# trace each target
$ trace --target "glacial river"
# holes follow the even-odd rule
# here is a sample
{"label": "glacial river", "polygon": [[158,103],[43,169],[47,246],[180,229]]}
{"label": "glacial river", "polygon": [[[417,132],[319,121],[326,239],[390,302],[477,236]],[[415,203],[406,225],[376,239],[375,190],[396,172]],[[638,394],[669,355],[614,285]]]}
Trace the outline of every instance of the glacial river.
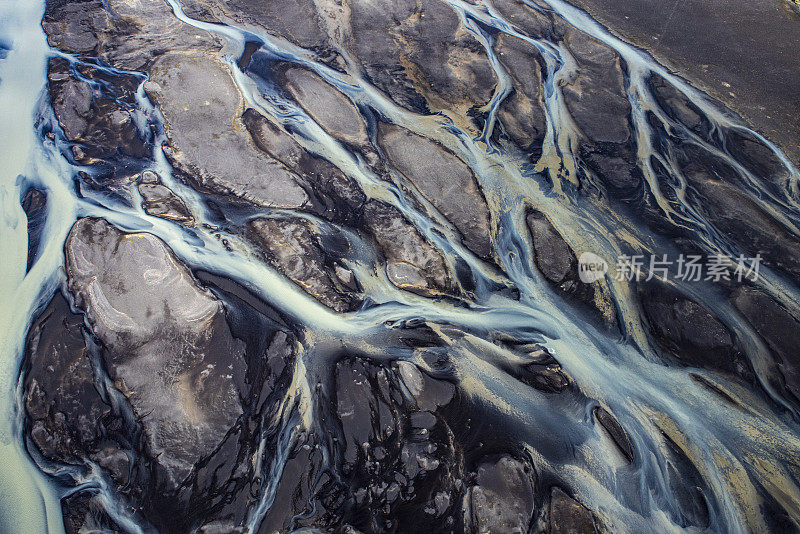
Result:
{"label": "glacial river", "polygon": [[[662,444],[664,425],[677,427],[706,486],[710,532],[753,532],[766,528],[759,502],[765,491],[800,525],[800,427],[794,405],[772,387],[770,361],[762,339],[711,283],[671,281],[684,293],[709,307],[739,338],[758,383],[752,391],[714,371],[696,371],[738,402],[724,403],[683,367],[665,364],[650,343],[630,283],[606,276],[621,327],[610,331],[590,321],[552,289],[532,265],[530,238],[524,228],[523,199],[545,213],[575,251],[590,251],[611,263],[632,248],[644,255],[677,253],[672,243],[579,195],[580,158],[576,152],[578,133],[564,102],[562,87],[576,65],[562,44],[527,36],[491,8],[453,0],[447,2],[484,46],[498,80],[482,135],[474,137],[440,115],[421,116],[399,107],[364,79],[315,62],[308,53],[247,29],[198,21],[184,14],[177,0],[169,0],[176,19],[217,36],[225,43],[222,55],[248,105],[282,125],[291,125],[296,140],[306,149],[327,159],[360,184],[367,195],[394,205],[452,262],[459,257],[476,278],[473,303],[463,306],[402,291],[358,260],[352,263],[354,274],[375,306],[339,315],[322,305],[270,267],[252,260],[247,242],[216,227],[203,196],[174,177],[167,159],[157,145],[150,167],[187,205],[197,223],[190,228],[149,215],[137,204],[99,190],[77,189],[72,180],[79,169],[63,157],[66,142],[47,99],[47,60],[58,55],[76,63],[88,60],[49,48],[40,24],[44,7],[39,1],[0,0],[0,203],[0,290],[5,304],[0,311],[0,524],[7,533],[63,532],[59,499],[73,489],[54,481],[52,475],[71,468],[36,465],[23,436],[25,416],[20,371],[26,336],[36,315],[65,282],[64,243],[71,226],[80,217],[101,217],[127,232],[150,232],[167,244],[186,266],[236,281],[303,327],[302,350],[295,372],[296,388],[286,400],[296,411],[285,423],[281,445],[286,451],[301,432],[327,432],[316,411],[314,383],[324,382],[336,355],[350,347],[378,361],[405,359],[434,374],[432,353],[394,345],[386,325],[418,320],[453,326],[469,333],[441,352],[463,392],[525,444],[538,463],[559,473],[588,508],[601,511],[605,521],[629,532],[670,532],[683,530],[676,519],[683,513],[668,476]],[[553,12],[615,50],[623,60],[637,156],[647,188],[664,216],[688,230],[706,253],[736,256],[742,252],[702,216],[691,200],[680,167],[662,143],[655,122],[725,161],[741,175],[748,196],[798,237],[798,173],[776,147],[741,125],[641,51],[617,39],[585,13],[557,0],[546,0]],[[493,242],[500,266],[483,261],[454,239],[447,226],[421,212],[407,197],[412,192],[378,178],[362,160],[328,134],[301,108],[240,70],[236,63],[248,42],[260,41],[262,53],[309,67],[355,102],[370,107],[392,122],[440,143],[469,163],[487,199],[496,231]],[[547,66],[543,90],[547,128],[539,166],[493,142],[497,109],[510,92],[511,80],[492,48],[493,32],[508,33],[528,42],[539,50]],[[509,377],[497,363],[515,356],[485,340],[491,331],[546,346],[584,395],[550,398]],[[714,140],[715,132],[746,131],[769,147],[785,166],[788,177],[780,187],[767,187]],[[674,120],[659,106],[646,81],[655,72],[691,100],[711,127],[710,138],[703,138]],[[617,455],[612,442],[587,420],[596,401],[608,406],[628,433],[637,455],[635,464],[621,467],[602,459]],[[31,187],[46,193],[47,203],[33,265],[28,269],[29,225],[20,201]],[[798,289],[780,275],[762,266],[757,285],[793,313],[800,312]],[[269,510],[285,459],[279,454],[264,468],[266,483],[248,522],[254,532]],[[140,86],[137,98],[140,121],[159,126],[163,119]],[[108,493],[105,498],[112,517],[131,531],[141,530]],[[102,488],[102,479],[82,476],[80,485]]]}

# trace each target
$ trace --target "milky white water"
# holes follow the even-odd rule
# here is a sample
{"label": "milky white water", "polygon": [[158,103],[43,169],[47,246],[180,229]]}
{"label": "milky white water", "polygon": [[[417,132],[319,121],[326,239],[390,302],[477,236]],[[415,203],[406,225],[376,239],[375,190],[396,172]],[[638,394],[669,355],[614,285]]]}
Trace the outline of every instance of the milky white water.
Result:
{"label": "milky white water", "polygon": [[[0,425],[0,516],[7,532],[61,532],[59,499],[67,489],[56,486],[32,463],[23,445],[18,377],[25,336],[34,315],[63,280],[63,243],[70,226],[80,216],[100,216],[124,230],[151,232],[167,243],[185,264],[236,280],[305,327],[306,337],[291,391],[283,403],[286,410],[279,453],[263,465],[265,484],[249,524],[255,530],[271,504],[290,444],[302,430],[327,431],[312,409],[312,388],[330,369],[333,349],[353,348],[382,360],[404,358],[435,374],[430,353],[390,346],[386,325],[417,318],[459,326],[470,333],[453,341],[446,358],[462,389],[491,415],[514,429],[514,437],[530,445],[531,456],[569,482],[581,501],[623,532],[670,532],[683,530],[675,519],[682,513],[667,480],[661,432],[672,425],[686,437],[691,457],[709,487],[710,532],[749,532],[765,528],[751,479],[759,482],[800,524],[800,489],[791,472],[800,464],[800,431],[796,421],[774,406],[790,405],[768,386],[764,346],[744,320],[705,283],[683,289],[710,307],[739,335],[770,401],[708,372],[710,379],[735,393],[744,407],[721,403],[683,369],[664,365],[650,347],[628,283],[609,280],[624,330],[620,336],[595,328],[553,292],[532,266],[530,239],[524,227],[524,199],[546,212],[573,248],[615,258],[630,244],[645,252],[668,253],[674,246],[649,235],[645,228],[626,228],[618,215],[577,198],[577,133],[561,94],[561,83],[576,65],[563,45],[525,36],[491,8],[454,0],[448,2],[485,47],[498,80],[483,134],[474,139],[444,116],[420,116],[398,107],[353,70],[346,75],[314,62],[308,53],[253,30],[205,23],[187,17],[176,0],[169,0],[178,20],[221,37],[227,45],[221,52],[248,104],[278,124],[294,126],[299,143],[337,165],[372,197],[394,204],[435,244],[467,263],[478,281],[474,307],[465,308],[400,291],[357,258],[351,265],[362,286],[379,306],[348,314],[335,314],[246,252],[249,247],[234,235],[224,235],[234,246],[232,252],[206,228],[190,229],[146,214],[142,209],[97,192],[78,199],[71,182],[75,170],[59,155],[65,140],[57,130],[53,141],[42,134],[42,124],[54,121],[45,93],[46,61],[51,52],[39,25],[43,6],[35,2],[1,0],[0,43],[10,48],[0,63],[0,132],[5,141],[0,166],[2,287],[6,304],[0,312],[0,391],[3,395]],[[485,193],[497,231],[495,244],[503,272],[474,256],[458,242],[445,220],[419,212],[398,187],[376,177],[360,159],[326,133],[304,111],[235,67],[246,40],[263,39],[264,51],[311,68],[357,103],[366,104],[393,122],[445,145],[471,164]],[[652,156],[677,177],[681,172],[668,155],[657,152],[646,111],[735,167],[749,183],[756,202],[797,234],[796,170],[772,145],[791,175],[782,196],[766,190],[731,156],[677,124],[659,108],[644,80],[655,71],[689,97],[716,128],[741,128],[684,82],[671,75],[641,51],[621,42],[581,11],[557,0],[548,3],[562,17],[616,50],[629,69],[626,84],[637,140],[638,155],[647,185],[664,214],[684,224],[710,252],[738,252],[712,229],[677,186],[681,209],[669,202],[652,168]],[[527,40],[540,51],[547,65],[544,92],[548,127],[542,159],[559,158],[566,172],[539,165],[532,173],[520,155],[505,151],[491,142],[496,110],[510,91],[510,80],[491,47],[492,39],[477,23]],[[585,398],[556,399],[523,387],[495,364],[514,355],[482,339],[494,331],[545,344],[585,395],[608,405],[628,432],[638,453],[636,465],[620,467],[604,460],[617,454],[612,443],[590,423],[590,405]],[[31,270],[26,273],[28,225],[19,201],[31,185],[47,193],[47,212],[41,247]],[[174,178],[162,152],[156,149],[151,167],[184,199],[198,222],[209,220],[203,197]],[[762,288],[792,310],[798,307],[797,290],[771,271],[762,272]],[[140,88],[138,106],[148,122],[158,124],[162,119]],[[98,489],[111,509],[117,499],[97,475],[79,480]],[[111,516],[132,531],[139,530],[120,505]],[[497,285],[518,288],[520,300],[504,297]]]}
{"label": "milky white water", "polygon": [[[23,447],[22,436],[22,412],[18,400],[17,382],[26,332],[44,295],[52,291],[62,276],[63,262],[62,243],[75,217],[75,202],[61,181],[67,168],[59,158],[52,160],[35,126],[41,105],[48,105],[44,92],[46,76],[46,61],[49,51],[40,23],[43,12],[43,3],[3,0],[0,4],[1,45],[5,56],[0,62],[0,138],[4,139],[0,160],[0,290],[4,303],[0,312],[0,448],[0,526],[4,532],[26,533],[59,532],[63,530],[57,491],[33,463]],[[20,201],[28,184],[40,184],[55,200],[48,204],[48,220],[39,260],[31,271],[26,274],[28,239],[27,220]]]}

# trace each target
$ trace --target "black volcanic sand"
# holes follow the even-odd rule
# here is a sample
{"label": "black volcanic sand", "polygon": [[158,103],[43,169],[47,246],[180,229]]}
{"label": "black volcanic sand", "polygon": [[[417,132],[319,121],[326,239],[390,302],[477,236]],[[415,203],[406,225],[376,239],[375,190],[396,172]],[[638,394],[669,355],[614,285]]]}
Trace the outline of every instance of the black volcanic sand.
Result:
{"label": "black volcanic sand", "polygon": [[[636,100],[625,83],[631,67],[623,55],[557,17],[511,0],[494,0],[493,5],[525,33],[515,38],[504,25],[437,0],[235,0],[183,0],[190,18],[223,22],[244,52],[236,63],[225,63],[219,27],[179,23],[163,0],[48,1],[43,26],[53,47],[73,55],[50,61],[48,75],[55,137],[75,170],[75,189],[93,207],[76,222],[65,243],[64,285],[28,331],[22,390],[28,448],[41,469],[70,489],[97,471],[105,486],[82,488],[62,500],[66,532],[121,530],[126,522],[166,533],[381,532],[607,532],[622,524],[634,533],[692,528],[714,531],[783,531],[800,522],[794,473],[800,473],[800,311],[800,217],[792,173],[752,134],[714,121],[662,76],[648,75],[634,87],[656,104],[647,119],[636,123]],[[640,28],[666,27],[656,43],[685,57],[707,55],[730,67],[684,72],[700,87],[718,79],[732,86],[712,93],[729,103],[788,105],[790,93],[774,44],[753,44],[719,18],[717,40],[708,13],[721,12],[739,27],[748,26],[720,5],[691,7],[700,30],[675,18],[685,6],[679,3],[642,15]],[[660,279],[581,282],[578,257],[585,251],[609,254],[711,253],[720,244],[761,259],[772,284],[723,280],[671,285]],[[31,191],[24,202],[32,242],[55,198]],[[575,69],[560,69],[554,50],[568,52]],[[681,61],[661,57],[679,73]],[[775,117],[782,136],[791,131]]]}
{"label": "black volcanic sand", "polygon": [[585,10],[619,37],[646,50],[667,67],[742,115],[750,124],[784,150],[796,165],[800,162],[800,40],[800,15],[788,0],[754,0],[745,2],[734,0],[569,0],[572,4]]}

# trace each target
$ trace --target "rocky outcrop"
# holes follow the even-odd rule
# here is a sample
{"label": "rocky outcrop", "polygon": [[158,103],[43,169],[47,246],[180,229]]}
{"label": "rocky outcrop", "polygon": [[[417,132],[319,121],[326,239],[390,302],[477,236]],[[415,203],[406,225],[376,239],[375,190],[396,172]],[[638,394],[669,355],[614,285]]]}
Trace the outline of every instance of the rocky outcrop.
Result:
{"label": "rocky outcrop", "polygon": [[505,20],[528,36],[535,39],[548,39],[559,40],[563,39],[563,31],[564,21],[544,10],[539,10],[521,0],[494,0],[493,5]]}
{"label": "rocky outcrop", "polygon": [[800,399],[800,361],[797,350],[800,345],[800,322],[785,308],[776,302],[766,294],[756,289],[745,287],[739,287],[732,293],[731,298],[734,305],[762,338],[772,352],[772,356],[783,378],[783,384],[777,384],[781,389],[785,387],[795,398]]}
{"label": "rocky outcrop", "polygon": [[563,238],[553,226],[549,219],[542,212],[535,210],[530,210],[525,219],[533,242],[534,260],[536,265],[547,280],[558,287],[563,292],[572,293],[580,289],[580,282],[578,276],[576,255]]}
{"label": "rocky outcrop", "polygon": [[545,393],[558,393],[566,389],[570,383],[570,379],[563,370],[561,366],[548,349],[541,345],[534,343],[527,343],[505,336],[499,336],[494,339],[494,343],[510,351],[515,355],[514,359],[507,359],[498,365],[504,371],[532,388]]}
{"label": "rocky outcrop", "polygon": [[171,145],[164,149],[172,161],[192,182],[216,192],[231,194],[266,207],[298,208],[308,203],[308,196],[301,184],[300,178],[275,160],[257,150],[240,119],[243,101],[227,67],[219,60],[192,54],[168,54],[158,58],[150,69],[151,79],[146,85],[147,93],[159,104],[166,121],[166,131]]}
{"label": "rocky outcrop", "polygon": [[772,191],[781,191],[785,182],[790,176],[789,170],[774,152],[766,144],[751,133],[734,130],[729,130],[726,136],[725,145],[730,155],[739,162],[758,180],[778,187],[772,187]]}
{"label": "rocky outcrop", "polygon": [[527,209],[525,221],[533,244],[533,261],[545,280],[560,294],[590,307],[592,313],[600,317],[606,326],[611,327],[616,323],[616,314],[614,305],[600,281],[589,283],[581,281],[578,269],[578,259],[574,251],[555,227],[547,215],[537,209]]}
{"label": "rocky outcrop", "polygon": [[690,365],[707,366],[713,368],[734,371],[741,362],[741,356],[736,349],[734,335],[708,308],[694,301],[655,284],[640,286],[640,299],[652,333],[660,345],[680,360]]}
{"label": "rocky outcrop", "polygon": [[[797,166],[800,161],[800,147],[796,141],[800,133],[800,123],[797,119],[798,102],[794,88],[800,85],[800,77],[795,59],[780,52],[795,43],[798,4],[796,0],[759,0],[742,4],[735,0],[722,0],[713,4],[701,2],[688,2],[677,5],[644,1],[574,0],[573,5],[586,11],[615,35],[650,54],[673,74],[682,78],[742,117],[760,132],[767,135]],[[763,64],[770,64],[770,69],[762,69]]]}
{"label": "rocky outcrop", "polygon": [[207,32],[189,27],[175,18],[168,3],[151,0],[128,2],[124,0],[63,2],[47,1],[43,25],[50,45],[69,53],[88,53],[119,69],[142,71],[157,56],[167,51],[199,50],[204,51],[219,50],[221,44]]}
{"label": "rocky outcrop", "polygon": [[79,306],[84,309],[94,332],[108,350],[106,361],[110,377],[128,400],[147,437],[148,449],[166,473],[170,484],[176,487],[188,476],[194,465],[216,448],[242,413],[240,384],[244,371],[243,346],[231,337],[221,304],[209,293],[199,288],[186,268],[179,264],[169,249],[152,234],[124,234],[101,219],[80,219],[72,229],[66,245],[69,286]]}
{"label": "rocky outcrop", "polygon": [[255,239],[263,248],[267,261],[307,292],[326,306],[340,312],[352,310],[359,302],[355,292],[356,287],[352,271],[334,261],[326,252],[309,222],[298,218],[259,218],[250,223]]}
{"label": "rocky outcrop", "polygon": [[[745,467],[755,489],[739,500],[737,481],[717,476],[713,493],[705,480],[726,467],[696,459],[671,425],[688,426],[694,399],[706,392],[731,411],[753,402],[734,417],[785,421],[758,387],[793,404],[800,397],[796,309],[780,304],[754,285],[704,284],[698,290],[656,282],[582,284],[578,275],[577,242],[608,242],[605,251],[673,243],[682,251],[718,237],[750,254],[760,253],[774,273],[800,277],[800,254],[788,214],[751,190],[786,195],[788,171],[759,137],[717,125],[666,79],[650,73],[643,86],[626,88],[633,70],[614,49],[575,28],[538,1],[444,2],[437,0],[183,0],[184,12],[239,35],[226,43],[180,20],[163,0],[48,1],[43,24],[50,43],[65,53],[49,61],[48,89],[60,130],[45,112],[37,125],[44,144],[73,152],[75,206],[109,218],[80,218],[66,238],[64,296],[55,297],[28,334],[23,373],[26,444],[41,468],[71,490],[62,501],[66,531],[122,530],[116,522],[135,522],[144,531],[187,533],[293,532],[594,533],[611,519],[641,517],[641,526],[730,527],[714,495],[735,495],[735,507],[784,522],[769,494],[785,500],[792,484],[766,483],[769,466]],[[713,411],[690,433],[728,437],[721,457],[747,464],[755,450],[768,462],[784,453]],[[29,267],[50,232],[55,196],[45,177],[20,179],[29,233]],[[620,365],[645,370],[655,355],[670,372],[621,388],[631,402],[619,403],[606,389]],[[295,299],[272,298],[291,284],[322,305],[283,310]],[[260,280],[246,262],[266,263],[289,281]],[[660,195],[680,215],[696,215],[702,230],[666,216]],[[653,499],[639,500],[640,473],[654,474]],[[649,127],[633,130],[631,113],[638,103],[646,108]],[[610,321],[620,313],[621,331],[603,332],[592,305]],[[228,274],[238,266],[242,284],[212,270],[216,253]],[[500,81],[512,84],[503,98],[494,100]],[[640,157],[654,166],[653,177],[639,169]],[[642,325],[644,362],[635,360]],[[685,394],[669,399],[677,384],[687,385]],[[224,247],[199,248],[217,238]],[[726,164],[717,148],[738,161]]]}
{"label": "rocky outcrop", "polygon": [[728,239],[737,245],[748,259],[760,254],[764,265],[787,273],[796,280],[800,280],[800,243],[792,231],[783,224],[767,209],[755,201],[743,191],[735,171],[729,165],[718,159],[704,154],[688,145],[681,153],[682,169],[688,181],[695,189],[693,196],[702,213],[711,224]]}
{"label": "rocky outcrop", "polygon": [[481,534],[499,532],[514,534],[524,534],[529,532],[529,526],[533,517],[535,500],[533,476],[530,466],[505,456],[494,462],[485,462],[478,467],[475,480],[477,484],[469,490],[469,503],[473,532]]}
{"label": "rocky outcrop", "polygon": [[193,225],[194,219],[186,205],[181,198],[176,195],[172,190],[160,183],[160,179],[157,174],[151,171],[145,171],[138,179],[137,188],[143,200],[142,208],[150,215],[178,222],[187,225]]}
{"label": "rocky outcrop", "polygon": [[305,150],[287,133],[279,128],[253,109],[246,109],[242,116],[242,120],[257,147],[271,157],[278,161],[310,185],[311,204],[308,209],[329,220],[355,226],[366,198],[365,194],[354,180],[346,176],[335,166],[326,160],[315,156]]}
{"label": "rocky outcrop", "polygon": [[282,69],[281,75],[285,87],[292,96],[317,124],[338,140],[357,146],[364,145],[368,143],[365,123],[358,110],[350,100],[312,71],[302,68],[293,67]]}
{"label": "rocky outcrop", "polygon": [[211,11],[220,18],[263,28],[275,37],[286,40],[315,53],[320,60],[335,66],[341,66],[341,59],[335,49],[335,44],[327,34],[328,22],[325,18],[323,6],[336,3],[329,0],[292,0],[278,3],[267,0],[234,0],[229,2],[209,2]]}
{"label": "rocky outcrop", "polygon": [[694,103],[665,80],[662,76],[654,74],[649,81],[650,88],[656,101],[666,113],[668,117],[684,126],[691,131],[697,134],[707,138],[711,125]]}
{"label": "rocky outcrop", "polygon": [[[290,460],[278,491],[279,504],[275,514],[269,514],[261,527],[260,532],[282,531],[302,527],[328,529],[341,528],[343,532],[372,532],[395,531],[410,525],[425,531],[459,532],[461,523],[459,505],[464,488],[458,481],[460,475],[457,451],[451,440],[449,427],[441,412],[452,400],[454,389],[451,384],[430,378],[410,363],[404,362],[389,366],[370,363],[361,358],[346,356],[336,363],[331,383],[331,407],[322,408],[326,419],[337,421],[330,436],[317,435],[313,440],[330,439],[337,455],[338,477],[324,476],[318,484],[309,486],[319,468],[320,459],[313,446],[298,450],[294,459]],[[303,498],[289,500],[292,493]]]}
{"label": "rocky outcrop", "polygon": [[119,532],[123,530],[109,517],[104,508],[100,497],[80,493],[65,497],[62,501],[62,505],[65,512],[63,521],[66,534],[82,534],[88,532]]}
{"label": "rocky outcrop", "polygon": [[462,26],[456,13],[446,4],[436,1],[381,1],[356,0],[349,2],[351,37],[347,44],[361,63],[371,82],[401,105],[418,111],[439,110],[454,114],[462,126],[469,127],[469,122],[465,120],[469,109],[487,103],[491,97],[495,82],[493,71],[483,48]]}
{"label": "rocky outcrop", "polygon": [[571,82],[564,90],[565,101],[572,117],[578,126],[588,139],[596,143],[624,143],[629,139],[631,132],[629,123],[630,105],[626,96],[621,60],[615,51],[592,37],[578,30],[567,33],[565,44],[577,64],[578,70]]}
{"label": "rocky outcrop", "polygon": [[40,244],[42,246],[42,235],[44,228],[44,224],[48,209],[48,198],[45,192],[32,188],[24,194],[21,204],[27,218],[28,244],[27,271],[29,271],[38,257]]}
{"label": "rocky outcrop", "polygon": [[102,1],[88,1],[86,2],[48,2],[43,22],[44,29],[48,36],[49,44],[67,52],[80,53],[87,53],[96,52],[101,40],[110,29],[114,23],[109,13],[105,10]]}
{"label": "rocky outcrop", "polygon": [[67,139],[75,143],[72,148],[73,156],[79,163],[84,164],[115,157],[141,158],[150,153],[131,116],[131,111],[136,108],[135,93],[139,83],[134,76],[120,75],[111,80],[117,88],[117,96],[100,92],[94,85],[107,82],[108,75],[88,66],[77,67],[84,79],[79,79],[70,69],[66,59],[56,58],[49,61],[48,84],[54,111]]}
{"label": "rocky outcrop", "polygon": [[498,37],[495,49],[501,63],[512,79],[513,91],[504,101],[499,108],[498,117],[507,136],[522,149],[539,154],[546,131],[546,121],[542,99],[542,68],[540,54],[534,46],[520,39],[503,34]]}
{"label": "rocky outcrop", "polygon": [[554,487],[551,492],[549,508],[549,534],[596,534],[597,530],[595,524],[592,512],[575,499],[571,497],[560,488]]}
{"label": "rocky outcrop", "polygon": [[593,412],[596,419],[609,435],[625,457],[629,462],[633,462],[635,455],[634,447],[629,436],[617,419],[603,407],[597,407]]}
{"label": "rocky outcrop", "polygon": [[83,317],[71,312],[68,303],[61,295],[56,295],[29,332],[27,344],[27,363],[25,408],[32,422],[30,436],[37,449],[48,459],[74,462],[84,454],[99,454],[105,427],[104,421],[109,422],[111,408],[102,398],[94,386],[94,371],[89,353],[84,340]]}
{"label": "rocky outcrop", "polygon": [[[93,461],[110,476],[111,490],[123,501],[135,504],[137,522],[171,532],[188,532],[206,524],[230,533],[242,527],[254,505],[261,483],[256,469],[261,438],[274,447],[278,436],[263,425],[274,417],[292,372],[294,337],[281,325],[271,322],[232,296],[228,302],[236,307],[231,321],[217,296],[202,287],[161,241],[149,234],[126,234],[101,219],[79,219],[66,242],[69,287],[92,332],[87,332],[83,317],[72,312],[64,299],[57,295],[31,331],[27,345],[26,411],[31,421],[29,440],[50,461],[80,466]],[[113,523],[91,494],[79,493],[63,502],[66,529],[113,528]],[[249,328],[260,332],[257,337],[247,333]]]}
{"label": "rocky outcrop", "polygon": [[594,38],[578,30],[570,29],[566,32],[564,43],[575,61],[577,69],[563,90],[565,104],[582,136],[579,151],[580,158],[605,187],[618,194],[622,193],[622,198],[634,197],[642,181],[641,173],[637,165],[637,155],[631,144],[632,136],[630,121],[631,108],[626,93],[622,60],[615,51]]}
{"label": "rocky outcrop", "polygon": [[489,211],[485,199],[475,176],[467,165],[436,143],[402,128],[382,123],[379,127],[379,143],[386,153],[391,164],[409,180],[432,205],[454,225],[461,235],[465,246],[479,256],[486,258],[490,257],[493,250],[492,246]]}
{"label": "rocky outcrop", "polygon": [[446,291],[450,286],[450,279],[442,255],[426,241],[411,224],[406,221],[398,209],[379,201],[371,200],[364,206],[364,224],[376,242],[387,261],[385,268],[387,276],[391,282],[401,288],[430,295]]}

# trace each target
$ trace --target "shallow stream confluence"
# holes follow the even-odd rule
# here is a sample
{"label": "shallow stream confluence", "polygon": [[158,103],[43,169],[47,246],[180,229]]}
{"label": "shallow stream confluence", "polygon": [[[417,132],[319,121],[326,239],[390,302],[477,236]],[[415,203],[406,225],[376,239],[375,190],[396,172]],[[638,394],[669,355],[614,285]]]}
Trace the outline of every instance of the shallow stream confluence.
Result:
{"label": "shallow stream confluence", "polygon": [[6,301],[0,312],[0,531],[17,533],[530,532],[792,532],[800,530],[800,195],[797,170],[781,150],[725,108],[571,5],[559,0],[295,0],[87,0],[79,2],[0,0],[0,292]]}

